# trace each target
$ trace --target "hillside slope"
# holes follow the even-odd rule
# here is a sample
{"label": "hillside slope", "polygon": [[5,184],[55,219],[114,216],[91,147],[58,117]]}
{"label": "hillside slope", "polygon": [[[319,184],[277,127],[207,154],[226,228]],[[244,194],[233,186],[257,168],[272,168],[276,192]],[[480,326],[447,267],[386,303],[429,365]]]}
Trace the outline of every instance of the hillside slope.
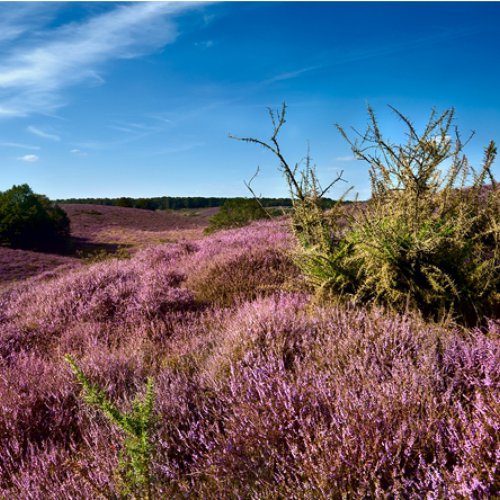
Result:
{"label": "hillside slope", "polygon": [[[376,309],[314,303],[292,261],[294,242],[285,220],[257,222],[243,229],[221,232],[199,240],[142,249],[129,260],[111,260],[73,270],[38,283],[23,282],[0,294],[0,493],[9,498],[77,498],[116,497],[124,492],[118,468],[124,435],[92,407],[87,406],[63,355],[70,353],[85,372],[123,411],[131,408],[134,396],[143,391],[147,376],[153,377],[155,396],[150,486],[156,498],[356,498],[377,497],[428,498],[489,498],[498,493],[500,361],[500,326],[491,322],[487,332],[427,324],[412,315],[395,315]],[[134,485],[137,497],[144,493]]]}
{"label": "hillside slope", "polygon": [[218,209],[207,209],[196,211],[179,211],[157,212],[139,209],[91,205],[63,204],[61,206],[70,218],[73,250],[66,255],[38,252],[0,247],[0,288],[14,281],[18,281],[54,270],[61,266],[78,266],[81,262],[81,257],[102,251],[113,253],[121,246],[133,250],[152,244],[199,238],[208,224],[208,218]]}

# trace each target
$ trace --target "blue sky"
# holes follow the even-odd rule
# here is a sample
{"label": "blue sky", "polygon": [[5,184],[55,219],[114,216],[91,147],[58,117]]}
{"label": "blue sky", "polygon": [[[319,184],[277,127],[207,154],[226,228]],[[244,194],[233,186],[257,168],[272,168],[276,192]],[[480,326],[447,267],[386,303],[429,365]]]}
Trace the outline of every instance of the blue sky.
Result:
{"label": "blue sky", "polygon": [[335,123],[362,129],[366,126],[366,104],[372,104],[389,136],[397,139],[401,124],[391,114],[386,104],[392,104],[422,126],[433,106],[440,110],[455,106],[457,123],[464,135],[473,130],[477,133],[467,150],[473,164],[479,163],[488,140],[500,141],[500,63],[500,3],[313,3],[309,2],[213,3],[43,3],[0,3],[0,191],[23,182],[52,198],[107,196],[248,196],[244,183],[260,165],[260,174],[253,187],[263,196],[284,196],[288,192],[272,155],[256,146],[228,139],[228,134],[269,138],[270,126],[266,109],[287,101],[288,119],[282,134],[282,146],[290,163],[302,159],[308,147],[324,183],[342,169],[346,179],[363,198],[369,196],[367,164],[353,159],[348,146],[335,129]]}

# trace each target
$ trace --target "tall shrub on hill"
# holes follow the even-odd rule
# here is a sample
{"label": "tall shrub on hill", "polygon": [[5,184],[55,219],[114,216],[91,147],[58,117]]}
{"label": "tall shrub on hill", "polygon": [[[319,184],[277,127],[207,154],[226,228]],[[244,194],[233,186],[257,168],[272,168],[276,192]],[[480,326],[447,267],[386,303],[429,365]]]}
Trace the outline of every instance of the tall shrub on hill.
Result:
{"label": "tall shrub on hill", "polygon": [[216,214],[210,218],[209,225],[206,232],[211,233],[217,230],[237,227],[241,227],[254,220],[265,218],[267,214],[265,210],[256,199],[237,198],[227,200]]}
{"label": "tall shrub on hill", "polygon": [[278,157],[294,199],[293,228],[303,247],[297,260],[312,283],[320,290],[350,298],[360,303],[374,302],[398,309],[410,307],[418,310],[428,318],[437,319],[450,315],[467,324],[481,323],[485,316],[496,316],[500,307],[500,193],[491,170],[496,154],[496,146],[492,141],[486,148],[482,166],[477,170],[471,167],[463,152],[465,144],[453,124],[454,109],[446,110],[440,115],[433,111],[423,131],[419,132],[408,118],[393,108],[406,129],[407,141],[403,144],[394,143],[384,137],[372,108],[368,108],[369,124],[367,131],[352,140],[341,126],[337,127],[351,147],[356,158],[368,162],[370,170],[372,199],[347,213],[338,205],[328,212],[323,211],[318,202],[326,190],[321,189],[315,172],[308,159],[304,168],[290,168],[283,156],[277,138],[285,119],[285,105],[276,117],[272,112],[273,134],[269,142],[248,138],[242,139],[264,146]]}
{"label": "tall shrub on hill", "polygon": [[58,206],[50,201],[46,196],[35,194],[28,185],[14,186],[10,189],[0,194],[0,244],[18,248],[45,250],[59,248],[65,245],[70,231],[70,222],[65,212]]}
{"label": "tall shrub on hill", "polygon": [[463,151],[465,145],[457,129],[453,126],[454,110],[450,109],[438,114],[433,111],[423,131],[418,132],[411,121],[399,112],[394,110],[405,126],[407,137],[406,144],[395,144],[383,136],[373,110],[369,108],[369,127],[362,139],[351,140],[341,126],[339,130],[349,143],[356,157],[369,163],[373,198],[352,222],[347,238],[351,250],[347,260],[356,277],[355,297],[359,300],[375,300],[400,307],[407,303],[420,309],[425,315],[437,317],[449,312],[467,323],[477,323],[485,316],[497,315],[500,307],[500,196],[491,169],[497,151],[493,140],[486,148],[483,162],[478,171],[471,167]]}

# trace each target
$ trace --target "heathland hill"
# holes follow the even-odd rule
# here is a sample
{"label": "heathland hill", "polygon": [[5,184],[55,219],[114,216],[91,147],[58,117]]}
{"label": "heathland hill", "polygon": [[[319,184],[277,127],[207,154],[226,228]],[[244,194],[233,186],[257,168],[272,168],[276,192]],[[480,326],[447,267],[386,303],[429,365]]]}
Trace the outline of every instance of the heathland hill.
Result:
{"label": "heathland hill", "polygon": [[[294,264],[295,242],[286,219],[274,219],[192,240],[160,244],[137,250],[130,258],[106,260],[14,285],[0,295],[0,491],[8,498],[117,498],[131,491],[139,498],[355,498],[378,497],[487,498],[498,494],[498,470],[500,329],[493,321],[482,330],[467,330],[452,324],[427,324],[415,314],[394,314],[378,308],[316,302]],[[81,237],[110,242],[120,232],[131,231],[139,240],[150,233],[183,235],[203,228],[188,217],[177,216],[179,227],[163,229],[157,215],[142,227],[129,210],[112,213],[132,216],[127,226],[100,208],[70,207],[69,212]],[[82,389],[63,357],[71,354],[93,385],[93,395],[83,400]],[[141,406],[134,398],[143,392],[149,376],[152,381],[152,397]],[[105,219],[117,223],[107,227]]]}
{"label": "heathland hill", "polygon": [[190,239],[201,236],[208,225],[208,218],[216,212],[219,208],[210,208],[197,210],[171,211],[155,211],[99,205],[71,204],[60,204],[61,208],[65,211],[70,220],[71,234],[71,248],[63,254],[15,249],[0,246],[0,287],[12,282],[17,281],[46,272],[50,272],[61,266],[79,266],[84,258],[90,258],[94,255],[112,254],[120,248],[125,248],[132,252],[137,248],[153,243],[174,242],[180,239]]}

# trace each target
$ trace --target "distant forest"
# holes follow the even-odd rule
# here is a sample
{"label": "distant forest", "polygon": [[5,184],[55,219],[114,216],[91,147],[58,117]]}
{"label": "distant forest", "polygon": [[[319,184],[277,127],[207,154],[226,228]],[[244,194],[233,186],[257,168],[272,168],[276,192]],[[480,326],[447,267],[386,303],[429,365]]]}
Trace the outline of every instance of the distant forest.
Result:
{"label": "distant forest", "polygon": [[[178,197],[162,196],[164,197],[140,198],[123,197],[115,198],[75,198],[55,200],[56,203],[79,204],[89,204],[113,206],[135,208],[151,210],[180,209],[196,209],[222,206],[226,201],[240,198],[210,197]],[[266,207],[292,207],[292,202],[290,198],[260,198],[262,205]],[[329,208],[336,202],[331,199],[325,198],[321,200],[323,208]]]}

